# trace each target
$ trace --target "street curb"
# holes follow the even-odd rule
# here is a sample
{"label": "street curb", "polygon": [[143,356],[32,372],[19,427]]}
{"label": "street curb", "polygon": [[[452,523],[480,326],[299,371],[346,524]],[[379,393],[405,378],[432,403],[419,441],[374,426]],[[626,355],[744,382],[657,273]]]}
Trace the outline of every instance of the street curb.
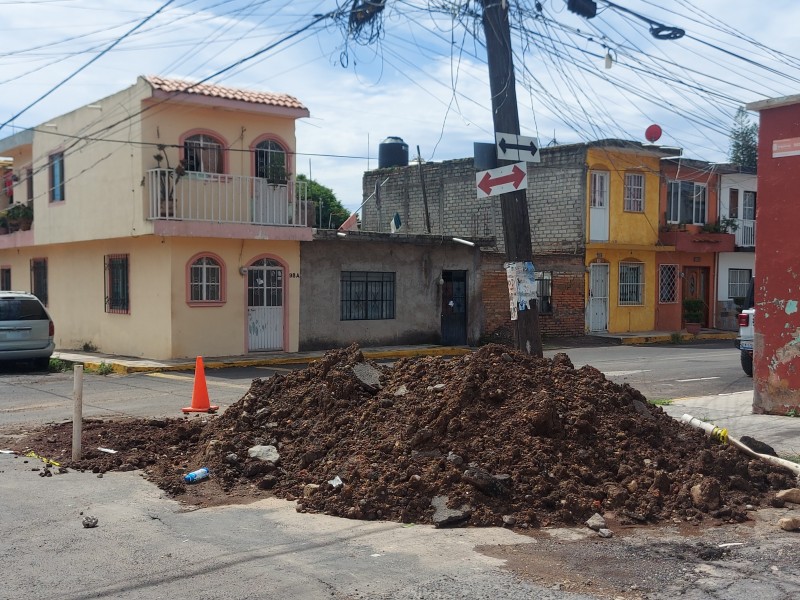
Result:
{"label": "street curb", "polygon": [[701,333],[697,334],[683,333],[679,333],[670,335],[621,337],[619,342],[623,345],[653,344],[658,343],[674,343],[678,337],[681,342],[689,342],[697,340],[734,340],[737,336],[737,332],[728,332],[718,333]]}

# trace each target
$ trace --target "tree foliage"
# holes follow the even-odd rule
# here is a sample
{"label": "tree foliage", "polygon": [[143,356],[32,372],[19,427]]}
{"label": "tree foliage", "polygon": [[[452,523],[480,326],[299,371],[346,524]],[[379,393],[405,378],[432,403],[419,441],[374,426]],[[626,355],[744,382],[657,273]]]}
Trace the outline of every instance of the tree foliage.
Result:
{"label": "tree foliage", "polygon": [[756,169],[757,163],[758,129],[758,125],[751,122],[747,112],[744,107],[739,107],[734,118],[734,124],[730,136],[729,160],[733,163],[749,169]]}
{"label": "tree foliage", "polygon": [[304,174],[298,174],[296,179],[300,182],[306,182],[308,186],[308,199],[313,201],[314,206],[315,218],[317,225],[320,229],[337,229],[348,217],[350,213],[337,199],[333,190],[313,180],[308,179]]}

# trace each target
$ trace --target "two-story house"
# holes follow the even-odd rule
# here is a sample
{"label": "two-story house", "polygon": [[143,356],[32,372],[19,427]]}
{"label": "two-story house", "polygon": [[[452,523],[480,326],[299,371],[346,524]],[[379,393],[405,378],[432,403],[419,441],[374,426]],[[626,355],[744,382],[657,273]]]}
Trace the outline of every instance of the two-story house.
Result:
{"label": "two-story house", "polygon": [[153,77],[141,77],[131,87],[0,141],[0,155],[12,159],[13,199],[6,215],[33,211],[33,226],[14,223],[0,239],[0,283],[6,288],[32,290],[48,307],[56,324],[56,345],[61,348],[91,347],[123,355],[167,358],[200,355],[232,355],[261,350],[295,351],[298,347],[300,242],[313,239],[303,187],[295,181],[295,121],[310,114],[304,105],[290,95],[259,92]]}
{"label": "two-story house", "polygon": [[719,256],[734,251],[734,236],[720,220],[718,211],[720,187],[718,166],[708,162],[677,157],[662,160],[661,210],[659,241],[666,248],[671,248],[671,252],[659,254],[658,304],[656,329],[675,331],[685,327],[688,320],[687,301],[697,300],[702,313],[699,320],[700,327],[713,327],[716,321],[719,280],[717,276]]}

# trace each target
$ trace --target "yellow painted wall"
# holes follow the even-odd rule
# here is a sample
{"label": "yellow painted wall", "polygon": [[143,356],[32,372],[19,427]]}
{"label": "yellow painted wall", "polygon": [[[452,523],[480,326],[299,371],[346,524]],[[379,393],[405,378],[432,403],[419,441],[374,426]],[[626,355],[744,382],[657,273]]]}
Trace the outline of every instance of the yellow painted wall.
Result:
{"label": "yellow painted wall", "polygon": [[[609,171],[609,243],[647,245],[654,245],[658,242],[660,162],[658,157],[615,149],[589,147],[587,157],[589,171]],[[645,197],[643,213],[624,211],[624,177],[626,171],[640,173],[645,176]],[[587,215],[589,203],[590,175],[587,175]],[[586,239],[589,240],[587,223]]]}

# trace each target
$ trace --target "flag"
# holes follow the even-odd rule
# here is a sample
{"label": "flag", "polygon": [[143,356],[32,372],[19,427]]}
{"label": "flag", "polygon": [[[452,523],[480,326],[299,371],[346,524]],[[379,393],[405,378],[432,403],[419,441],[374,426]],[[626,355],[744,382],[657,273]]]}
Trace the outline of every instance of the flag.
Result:
{"label": "flag", "polygon": [[391,233],[396,233],[400,229],[402,224],[401,219],[399,213],[395,213],[390,223]]}
{"label": "flag", "polygon": [[356,212],[353,212],[338,229],[338,231],[355,231],[358,229],[357,214]]}

